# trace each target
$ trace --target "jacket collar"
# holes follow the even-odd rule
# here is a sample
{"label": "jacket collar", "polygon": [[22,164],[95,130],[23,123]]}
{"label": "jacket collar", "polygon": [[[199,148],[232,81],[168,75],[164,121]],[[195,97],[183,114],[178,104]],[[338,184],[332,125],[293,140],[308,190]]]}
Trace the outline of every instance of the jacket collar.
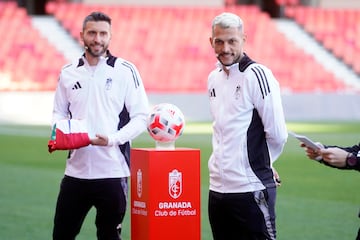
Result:
{"label": "jacket collar", "polygon": [[249,65],[253,63],[255,63],[255,61],[254,61],[248,57],[249,56],[244,53],[244,55],[241,59],[239,63],[239,70],[240,72],[244,72]]}
{"label": "jacket collar", "polygon": [[[106,51],[106,56],[102,57],[99,58],[101,59],[105,59],[107,64],[112,67],[114,67],[115,63],[115,62],[117,58],[111,54],[109,50]],[[77,67],[80,67],[84,65],[86,60],[85,55],[85,54],[84,52],[81,58],[79,58]]]}

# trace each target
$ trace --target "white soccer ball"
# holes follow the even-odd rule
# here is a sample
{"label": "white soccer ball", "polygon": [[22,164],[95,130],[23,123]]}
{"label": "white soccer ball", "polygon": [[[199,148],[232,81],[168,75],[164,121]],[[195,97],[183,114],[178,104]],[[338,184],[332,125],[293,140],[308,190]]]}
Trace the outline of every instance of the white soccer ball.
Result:
{"label": "white soccer ball", "polygon": [[168,103],[160,103],[162,104],[155,105],[149,114],[147,121],[147,129],[150,135],[155,141],[162,142],[171,142],[176,140],[182,133],[185,125],[185,121],[184,116],[180,109],[176,106],[172,104]]}

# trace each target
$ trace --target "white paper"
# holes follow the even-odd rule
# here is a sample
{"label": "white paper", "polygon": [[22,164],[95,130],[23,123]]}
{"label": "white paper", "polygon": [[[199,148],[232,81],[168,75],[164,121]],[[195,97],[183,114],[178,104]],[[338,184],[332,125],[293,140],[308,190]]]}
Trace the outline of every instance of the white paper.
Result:
{"label": "white paper", "polygon": [[289,132],[289,134],[290,134],[294,137],[298,139],[299,141],[303,142],[306,146],[315,150],[323,148],[319,145],[314,142],[309,138],[308,137],[303,135],[299,135],[293,132]]}

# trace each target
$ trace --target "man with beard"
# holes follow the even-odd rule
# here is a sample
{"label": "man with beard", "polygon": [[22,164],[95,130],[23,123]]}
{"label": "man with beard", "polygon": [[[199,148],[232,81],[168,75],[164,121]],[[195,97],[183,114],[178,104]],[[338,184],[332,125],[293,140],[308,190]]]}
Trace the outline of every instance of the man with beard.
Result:
{"label": "man with beard", "polygon": [[208,210],[210,223],[214,240],[234,240],[238,239],[251,240],[276,239],[275,216],[275,201],[278,176],[273,167],[274,161],[280,156],[287,139],[287,132],[280,93],[279,84],[269,69],[263,65],[255,62],[247,56],[243,50],[246,39],[242,20],[237,15],[230,13],[224,13],[215,17],[212,23],[212,34],[210,42],[218,61],[216,68],[208,75],[208,90],[211,114],[213,119],[213,133],[212,142],[213,150],[208,163],[210,177]]}
{"label": "man with beard", "polygon": [[148,112],[148,101],[142,81],[137,68],[131,63],[123,59],[113,56],[108,49],[111,36],[111,18],[100,12],[93,12],[84,19],[82,31],[80,35],[84,45],[85,52],[81,58],[68,65],[64,66],[61,71],[54,99],[53,116],[53,123],[65,119],[76,119],[83,120],[86,125],[91,144],[85,147],[69,150],[64,176],[61,183],[54,220],[53,239],[75,239],[87,214],[93,206],[96,210],[96,216],[97,238],[102,240],[111,239],[120,239],[121,225],[126,211],[127,195],[127,179],[130,174],[129,167],[130,141],[146,129],[146,119]]}

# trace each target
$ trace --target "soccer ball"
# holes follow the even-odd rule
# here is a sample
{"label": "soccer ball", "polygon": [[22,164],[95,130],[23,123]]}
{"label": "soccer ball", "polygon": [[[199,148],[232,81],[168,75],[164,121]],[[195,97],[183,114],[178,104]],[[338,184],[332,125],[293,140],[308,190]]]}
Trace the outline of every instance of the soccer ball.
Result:
{"label": "soccer ball", "polygon": [[155,105],[151,111],[148,117],[147,122],[147,129],[150,135],[155,141],[162,142],[173,142],[182,134],[185,124],[184,116],[180,109],[176,106],[172,104],[166,103],[160,103],[162,104]]}

